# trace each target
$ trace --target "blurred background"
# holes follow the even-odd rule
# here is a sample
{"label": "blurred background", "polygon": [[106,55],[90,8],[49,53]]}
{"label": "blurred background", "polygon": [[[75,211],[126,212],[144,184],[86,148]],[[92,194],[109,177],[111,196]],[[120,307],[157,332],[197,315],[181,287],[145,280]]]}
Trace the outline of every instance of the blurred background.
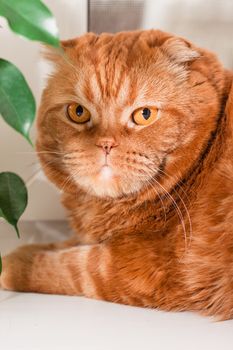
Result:
{"label": "blurred background", "polygon": [[88,29],[93,32],[100,33],[104,31],[109,32],[115,32],[124,30],[156,28],[186,37],[200,46],[206,47],[216,52],[224,64],[229,68],[233,68],[233,42],[232,38],[233,30],[233,0],[133,0],[120,0],[116,1],[108,0],[90,0],[89,3]]}
{"label": "blurred background", "polygon": [[[51,10],[56,18],[60,32],[60,37],[64,39],[80,35],[89,30],[97,33],[106,32],[114,32],[124,30],[157,28],[186,37],[199,45],[210,49],[216,52],[226,67],[233,68],[233,42],[232,38],[233,28],[233,0],[125,0],[112,1],[108,0],[43,0]],[[3,122],[0,117],[1,140],[0,165],[0,171],[13,171],[21,175],[29,186],[29,205],[23,217],[24,220],[64,220],[65,214],[59,202],[59,192],[41,176],[37,176],[39,165],[33,150],[24,139]],[[36,97],[38,105],[49,67],[40,58],[40,45],[17,36],[8,30],[6,21],[0,17],[0,47],[1,57],[9,60],[16,64],[24,74]],[[34,127],[32,133],[34,140],[36,132]]]}

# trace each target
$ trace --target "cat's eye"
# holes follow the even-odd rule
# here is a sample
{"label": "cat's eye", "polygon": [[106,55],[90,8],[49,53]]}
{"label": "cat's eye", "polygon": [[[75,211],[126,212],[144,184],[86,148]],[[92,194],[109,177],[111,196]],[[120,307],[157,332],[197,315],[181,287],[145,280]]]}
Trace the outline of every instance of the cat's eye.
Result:
{"label": "cat's eye", "polygon": [[157,108],[153,108],[143,107],[144,108],[140,108],[133,112],[132,117],[133,121],[138,125],[145,126],[143,125],[148,125],[154,122],[156,119],[158,115],[158,110]]}
{"label": "cat's eye", "polygon": [[68,115],[71,120],[76,123],[81,124],[88,122],[90,120],[91,116],[90,112],[83,106],[77,103],[73,103],[68,105],[67,110]]}

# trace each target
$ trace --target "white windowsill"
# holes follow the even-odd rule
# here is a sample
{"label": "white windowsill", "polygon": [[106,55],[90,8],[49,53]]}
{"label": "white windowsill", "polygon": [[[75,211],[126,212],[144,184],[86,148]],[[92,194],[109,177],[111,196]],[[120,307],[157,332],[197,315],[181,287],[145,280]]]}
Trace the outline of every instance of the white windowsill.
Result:
{"label": "white windowsill", "polygon": [[[153,310],[120,305],[77,297],[8,292],[0,290],[0,341],[2,350],[109,350],[164,350],[168,349],[191,350],[217,350],[221,349],[228,350],[233,349],[233,321],[217,322],[213,323],[210,319],[190,313],[169,313]],[[22,234],[21,240],[17,239],[13,231],[7,224],[0,222],[0,250],[5,254],[19,244],[31,243],[35,241],[51,241],[64,238],[67,230],[65,223],[45,223],[23,222],[20,226]]]}

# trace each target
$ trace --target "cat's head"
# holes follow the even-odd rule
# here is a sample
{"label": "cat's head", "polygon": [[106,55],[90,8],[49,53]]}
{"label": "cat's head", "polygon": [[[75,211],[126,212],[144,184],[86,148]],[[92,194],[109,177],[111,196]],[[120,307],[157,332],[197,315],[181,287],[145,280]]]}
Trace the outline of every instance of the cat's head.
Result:
{"label": "cat's head", "polygon": [[55,70],[49,79],[43,95],[39,112],[37,149],[46,174],[61,188],[68,190],[77,186],[97,196],[121,197],[152,187],[158,192],[165,187],[167,191],[190,170],[207,144],[211,133],[215,129],[220,107],[224,84],[224,72],[214,55],[195,47],[187,41],[159,31],[152,30],[97,35],[90,33],[76,39],[62,42],[65,53],[49,52],[48,57],[55,63]]}

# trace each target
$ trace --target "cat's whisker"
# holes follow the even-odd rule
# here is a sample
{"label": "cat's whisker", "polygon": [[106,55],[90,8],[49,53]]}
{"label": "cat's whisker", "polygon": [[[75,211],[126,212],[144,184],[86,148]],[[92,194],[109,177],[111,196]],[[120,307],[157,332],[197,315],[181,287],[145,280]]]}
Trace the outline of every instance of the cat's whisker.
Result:
{"label": "cat's whisker", "polygon": [[[70,180],[71,182],[72,178],[75,183],[77,182],[76,180],[76,176],[79,175],[80,175],[80,170],[79,172],[76,168],[76,171],[74,173],[70,174],[71,179],[70,177],[69,182]],[[91,188],[90,186],[89,186],[85,188],[85,198],[92,193]],[[65,190],[65,186],[62,190],[64,191]]]}
{"label": "cat's whisker", "polygon": [[69,174],[62,184],[61,187],[61,191],[64,192],[65,192],[66,187],[69,185],[72,180],[76,183],[77,182],[76,180],[76,176],[79,175],[80,175],[81,171],[76,169],[76,171]]}
{"label": "cat's whisker", "polygon": [[[181,196],[180,195],[175,188],[173,190],[179,198],[181,202],[182,203],[184,208],[187,215],[188,220],[189,224],[189,244],[191,244],[192,236],[192,225],[191,218],[189,212],[189,211],[185,202]],[[182,191],[189,203],[190,205],[189,199],[187,195],[187,194],[182,187],[182,186],[177,183],[179,189]],[[173,177],[167,174],[167,173],[162,170],[158,168],[157,171],[162,173],[169,178],[171,178]]]}
{"label": "cat's whisker", "polygon": [[[136,166],[128,163],[124,164],[121,164],[122,167],[124,165],[130,167],[135,171],[136,171],[136,178],[143,182],[147,189],[152,190],[155,194],[157,198],[158,196],[161,202],[164,213],[164,219],[165,217],[164,225],[165,225],[167,218],[166,214],[166,210],[161,196],[154,186],[153,183],[150,182],[150,174],[148,177],[148,173],[143,169],[140,169],[134,167]],[[139,169],[140,171],[138,174]]]}
{"label": "cat's whisker", "polygon": [[42,168],[38,169],[35,173],[34,171],[34,175],[33,173],[26,182],[25,184],[28,189],[33,183],[34,183],[37,178],[38,178],[39,174],[43,172]]}
{"label": "cat's whisker", "polygon": [[[191,244],[192,236],[192,225],[191,218],[189,212],[189,211],[186,204],[183,199],[180,195],[176,190],[177,189],[173,189],[173,190],[176,194],[180,200],[184,208],[187,215],[188,220],[189,224],[189,244]],[[169,178],[173,178],[164,171],[159,168],[154,168],[150,170],[155,171],[161,172],[166,176]],[[178,188],[183,192],[186,197],[189,203],[189,199],[186,192],[184,190],[181,185],[178,185]]]}
{"label": "cat's whisker", "polygon": [[71,174],[69,174],[64,181],[61,186],[61,192],[64,192],[67,186],[70,184],[71,180],[73,180],[73,175]]}
{"label": "cat's whisker", "polygon": [[[185,252],[187,249],[187,234],[184,217],[181,210],[179,206],[173,197],[158,181],[153,177],[153,181],[162,189],[165,196],[170,199],[173,205],[176,210],[180,220],[184,235],[185,245]],[[147,173],[151,176],[156,172],[156,168],[152,173],[152,169],[147,169],[151,171]],[[152,179],[151,180],[152,182]]]}
{"label": "cat's whisker", "polygon": [[83,159],[87,159],[85,158],[96,160],[96,155],[90,154],[85,153],[83,154],[78,153],[78,157],[77,155],[73,155],[73,153],[71,153],[67,152],[64,156],[64,159],[76,159],[74,160],[79,159],[77,160]]}
{"label": "cat's whisker", "polygon": [[79,165],[80,164],[82,163],[80,162],[74,162],[74,163],[69,161],[63,160],[64,165],[74,167]]}
{"label": "cat's whisker", "polygon": [[186,229],[185,222],[182,212],[179,206],[173,197],[158,181],[154,179],[154,180],[158,185],[160,187],[164,190],[166,196],[170,198],[176,210],[181,222],[182,228],[184,233],[185,247],[185,252],[187,249],[187,233]]}
{"label": "cat's whisker", "polygon": [[71,155],[72,154],[77,154],[78,153],[79,154],[84,152],[85,154],[87,150],[83,149],[78,149],[76,150],[71,150],[68,152],[66,153]]}
{"label": "cat's whisker", "polygon": [[156,189],[153,184],[154,183],[152,183],[148,180],[146,180],[146,185],[148,189],[149,187],[149,191],[151,189],[156,195],[157,196],[158,196],[162,205],[164,213],[164,226],[166,225],[167,217],[166,210],[162,197]]}
{"label": "cat's whisker", "polygon": [[43,163],[47,166],[54,164],[55,164],[59,165],[61,160],[57,158],[53,158],[49,160],[45,160]]}
{"label": "cat's whisker", "polygon": [[36,151],[32,152],[16,152],[14,153],[21,154],[36,154],[34,155],[39,154],[56,154],[61,155],[65,154],[64,152],[50,151]]}
{"label": "cat's whisker", "polygon": [[[165,206],[163,202],[162,197],[156,189],[155,189],[153,181],[151,177],[153,173],[152,172],[148,172],[148,168],[146,171],[144,168],[145,174],[144,176],[140,176],[140,178],[144,180],[146,184],[150,183],[151,188],[159,198],[162,204],[165,215],[165,222],[166,224],[167,216]],[[167,192],[165,188],[163,188],[163,193],[165,196],[167,198],[171,200],[176,210],[181,221],[184,232],[185,242],[185,248],[186,246],[186,237],[187,237],[186,233],[186,229],[184,223],[184,219],[181,211],[179,207],[173,197]],[[160,185],[157,181],[155,182],[159,185]]]}
{"label": "cat's whisker", "polygon": [[178,176],[172,176],[168,174],[163,170],[159,168],[157,170],[161,173],[167,177],[173,179],[171,178],[175,178],[177,180],[176,185],[183,193],[188,201],[189,202],[190,202],[187,193],[180,184],[183,184],[184,185],[183,181],[178,178]]}

